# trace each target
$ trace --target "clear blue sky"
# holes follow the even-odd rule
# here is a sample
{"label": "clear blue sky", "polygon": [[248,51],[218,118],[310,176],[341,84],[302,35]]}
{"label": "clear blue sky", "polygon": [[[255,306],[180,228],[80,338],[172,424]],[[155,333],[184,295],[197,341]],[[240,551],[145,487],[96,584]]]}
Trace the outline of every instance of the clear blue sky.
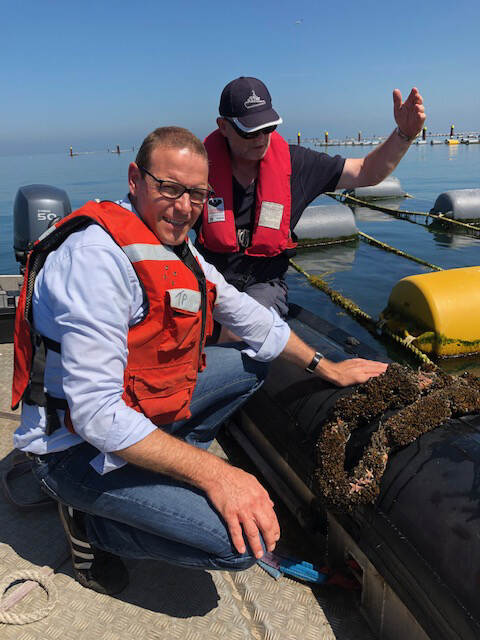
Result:
{"label": "clear blue sky", "polygon": [[213,1],[111,0],[14,0],[0,0],[1,14],[0,65],[0,153],[50,151],[63,151],[71,144],[78,150],[102,149],[108,146],[137,146],[148,132],[159,125],[174,124],[188,127],[202,137],[214,128],[220,91],[228,81],[242,74],[263,78],[272,93],[274,106],[284,119],[280,132],[286,137],[294,137],[299,129],[306,138],[328,132],[332,136],[387,134],[393,127],[391,91],[397,86],[405,96],[413,85],[418,87],[425,99],[428,129],[445,132],[453,121],[457,131],[480,130],[479,46],[480,4],[473,0],[452,2],[425,0],[394,2],[375,0],[338,0],[334,2],[267,0],[243,0],[239,3]]}

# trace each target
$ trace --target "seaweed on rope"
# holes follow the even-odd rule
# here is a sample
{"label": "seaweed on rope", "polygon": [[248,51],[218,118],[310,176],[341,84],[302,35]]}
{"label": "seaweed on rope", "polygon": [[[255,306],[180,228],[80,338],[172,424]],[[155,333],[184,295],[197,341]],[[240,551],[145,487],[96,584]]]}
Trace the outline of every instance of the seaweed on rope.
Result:
{"label": "seaweed on rope", "polygon": [[319,276],[311,275],[290,258],[289,262],[292,267],[307,278],[311,285],[319,289],[329,296],[333,302],[344,309],[355,319],[366,328],[376,337],[382,333],[411,354],[422,363],[433,367],[437,366],[428,356],[419,349],[413,345],[409,339],[392,331],[383,321],[377,322],[367,313],[363,310],[352,300],[344,296],[339,292],[333,289]]}
{"label": "seaweed on rope", "polygon": [[402,210],[375,204],[370,201],[360,199],[348,194],[342,194],[334,192],[326,192],[325,195],[344,203],[365,207],[385,213],[401,219],[409,219],[410,216],[414,217],[417,216],[423,217],[427,220],[430,219],[438,221],[443,225],[447,225],[458,226],[460,229],[478,236],[480,235],[480,228],[472,224],[449,218],[444,215],[434,214],[430,212]]}

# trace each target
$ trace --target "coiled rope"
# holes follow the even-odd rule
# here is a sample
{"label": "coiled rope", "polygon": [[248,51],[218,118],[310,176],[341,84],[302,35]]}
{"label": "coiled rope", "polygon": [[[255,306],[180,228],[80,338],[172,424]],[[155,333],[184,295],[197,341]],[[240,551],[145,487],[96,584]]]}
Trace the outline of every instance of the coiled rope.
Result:
{"label": "coiled rope", "polygon": [[[30,569],[16,572],[7,576],[0,584],[0,623],[21,625],[38,621],[49,615],[56,603],[57,597],[57,590],[53,580],[53,570],[47,566],[42,570],[34,570]],[[40,585],[46,593],[47,601],[45,605],[31,611],[18,614],[8,610],[12,607],[33,589],[38,585]],[[5,593],[14,583],[20,581],[24,583],[20,586],[12,593],[6,596]]]}
{"label": "coiled rope", "polygon": [[431,368],[438,369],[437,365],[424,353],[412,344],[412,340],[411,336],[401,336],[390,329],[382,321],[376,321],[367,313],[363,310],[352,300],[344,296],[339,292],[333,289],[319,276],[315,276],[310,274],[294,261],[290,258],[289,263],[295,270],[305,276],[311,285],[319,289],[329,296],[333,302],[344,309],[356,320],[366,328],[377,338],[380,332],[384,334],[390,339],[412,354],[423,364],[427,365]]}

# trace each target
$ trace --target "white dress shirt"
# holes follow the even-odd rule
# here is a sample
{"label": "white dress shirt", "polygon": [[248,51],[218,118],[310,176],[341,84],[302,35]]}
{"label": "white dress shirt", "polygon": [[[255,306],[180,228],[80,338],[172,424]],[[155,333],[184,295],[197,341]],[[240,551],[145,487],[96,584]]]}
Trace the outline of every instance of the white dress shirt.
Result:
{"label": "white dress shirt", "polygon": [[[40,455],[65,449],[86,440],[101,452],[90,464],[101,474],[123,466],[126,462],[112,452],[128,447],[143,439],[157,427],[144,415],[127,406],[122,398],[124,374],[128,354],[127,341],[128,329],[142,318],[146,310],[141,286],[131,263],[124,252],[99,225],[93,224],[82,230],[71,234],[60,247],[49,255],[35,283],[33,298],[33,315],[35,328],[41,334],[61,344],[61,355],[48,349],[45,373],[45,387],[52,396],[67,399],[76,434],[70,433],[63,424],[63,411],[58,412],[62,426],[50,436],[45,435],[45,408],[23,403],[21,424],[14,435],[14,447]],[[257,360],[270,361],[283,352],[291,330],[273,309],[267,309],[226,282],[222,275],[191,247],[198,257],[206,277],[218,288],[213,317],[248,343],[244,353]],[[132,211],[132,206],[127,197],[117,203]]]}

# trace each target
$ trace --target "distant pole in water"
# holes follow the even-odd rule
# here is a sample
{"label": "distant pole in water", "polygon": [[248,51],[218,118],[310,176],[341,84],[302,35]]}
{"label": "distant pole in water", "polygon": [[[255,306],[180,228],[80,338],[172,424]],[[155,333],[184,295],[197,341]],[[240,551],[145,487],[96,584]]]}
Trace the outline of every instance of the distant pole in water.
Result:
{"label": "distant pole in water", "polygon": [[450,137],[453,137],[454,133],[454,124],[452,124],[450,130]]}
{"label": "distant pole in water", "polygon": [[297,144],[300,145],[301,143],[301,134],[299,131],[297,134]]}
{"label": "distant pole in water", "polygon": [[325,143],[328,144],[328,131],[325,131],[324,137],[325,139]]}
{"label": "distant pole in water", "polygon": [[70,146],[70,150],[69,153],[70,157],[73,157],[73,151],[72,146]]}
{"label": "distant pole in water", "polygon": [[427,129],[425,125],[422,130],[422,140],[426,140],[426,137]]}
{"label": "distant pole in water", "polygon": [[120,148],[118,144],[116,147],[116,153],[119,154],[120,154]]}
{"label": "distant pole in water", "polygon": [[361,139],[361,136],[362,134],[360,130],[358,133],[358,140],[360,143]]}

